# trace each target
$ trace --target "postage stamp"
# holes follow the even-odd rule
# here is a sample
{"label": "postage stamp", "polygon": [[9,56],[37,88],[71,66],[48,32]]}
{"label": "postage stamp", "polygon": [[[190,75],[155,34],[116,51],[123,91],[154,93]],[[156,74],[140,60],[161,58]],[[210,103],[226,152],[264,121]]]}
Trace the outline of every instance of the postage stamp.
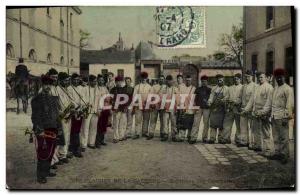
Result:
{"label": "postage stamp", "polygon": [[186,7],[175,6],[171,7],[156,7],[156,21],[157,45],[160,48],[201,48],[206,47],[205,20],[205,7]]}

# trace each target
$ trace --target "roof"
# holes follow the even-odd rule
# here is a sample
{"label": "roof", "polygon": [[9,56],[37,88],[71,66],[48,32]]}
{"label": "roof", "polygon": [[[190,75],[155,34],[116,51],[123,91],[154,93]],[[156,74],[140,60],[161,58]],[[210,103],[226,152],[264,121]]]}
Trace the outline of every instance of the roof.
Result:
{"label": "roof", "polygon": [[238,63],[234,62],[227,62],[225,63],[221,61],[203,61],[199,63],[195,63],[179,62],[169,62],[165,61],[163,67],[165,69],[177,69],[184,66],[188,64],[193,64],[202,69],[239,69],[241,68]]}
{"label": "roof", "polygon": [[201,63],[201,67],[204,68],[241,68],[238,63],[234,62],[230,62],[216,61],[204,61],[202,62]]}
{"label": "roof", "polygon": [[157,58],[153,51],[153,50],[150,44],[145,42],[143,42],[141,41],[138,45],[135,52],[136,58],[136,59],[145,60],[159,60],[161,59]]}
{"label": "roof", "polygon": [[135,63],[135,58],[134,51],[130,50],[117,50],[114,48],[106,48],[108,49],[100,50],[80,50],[80,61],[81,63],[92,64],[114,64]]}

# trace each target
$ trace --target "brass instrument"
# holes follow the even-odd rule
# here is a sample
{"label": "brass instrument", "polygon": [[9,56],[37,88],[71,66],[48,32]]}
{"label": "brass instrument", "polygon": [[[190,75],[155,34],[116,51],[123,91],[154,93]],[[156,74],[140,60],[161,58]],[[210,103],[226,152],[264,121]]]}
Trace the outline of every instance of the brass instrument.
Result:
{"label": "brass instrument", "polygon": [[76,111],[77,117],[82,117],[86,119],[88,116],[90,112],[92,106],[89,104],[88,104],[84,106],[79,106],[75,109]]}
{"label": "brass instrument", "polygon": [[75,107],[75,105],[71,102],[59,115],[59,119],[61,120],[65,119],[64,120],[68,121],[71,117]]}

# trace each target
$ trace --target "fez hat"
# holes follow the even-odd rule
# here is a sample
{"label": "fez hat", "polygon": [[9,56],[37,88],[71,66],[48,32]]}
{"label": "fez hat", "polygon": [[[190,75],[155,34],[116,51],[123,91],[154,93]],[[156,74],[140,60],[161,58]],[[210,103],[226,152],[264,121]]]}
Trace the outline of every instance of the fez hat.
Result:
{"label": "fez hat", "polygon": [[253,72],[249,70],[248,69],[245,73],[245,76],[253,76]]}
{"label": "fez hat", "polygon": [[96,77],[97,76],[91,75],[89,75],[89,81],[95,81]]}
{"label": "fez hat", "polygon": [[217,74],[216,77],[217,78],[223,78],[225,77],[221,74]]}
{"label": "fez hat", "polygon": [[241,78],[243,76],[239,73],[236,73],[234,76],[234,77]]}
{"label": "fez hat", "polygon": [[121,76],[117,76],[115,79],[115,81],[123,81],[125,79]]}
{"label": "fez hat", "polygon": [[140,76],[142,77],[140,78],[147,79],[148,77],[148,73],[146,72],[141,72]]}
{"label": "fez hat", "polygon": [[276,68],[278,69],[275,69],[273,74],[274,74],[275,77],[284,76],[285,76],[286,73],[284,69],[280,68]]}
{"label": "fez hat", "polygon": [[42,75],[41,78],[42,84],[47,85],[51,85],[54,81],[50,76],[46,75]]}
{"label": "fez hat", "polygon": [[49,77],[51,75],[57,75],[58,73],[56,69],[52,68],[50,69],[49,69],[48,73]]}
{"label": "fez hat", "polygon": [[166,80],[170,80],[169,81],[173,80],[173,79],[172,75],[167,75],[166,78]]}
{"label": "fez hat", "polygon": [[204,75],[202,77],[201,75],[201,80],[208,80],[208,76]]}

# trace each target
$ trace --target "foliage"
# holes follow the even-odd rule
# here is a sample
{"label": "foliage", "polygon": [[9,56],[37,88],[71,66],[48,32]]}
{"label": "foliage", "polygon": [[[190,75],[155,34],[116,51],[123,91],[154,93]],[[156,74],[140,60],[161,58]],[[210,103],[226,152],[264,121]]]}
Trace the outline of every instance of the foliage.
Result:
{"label": "foliage", "polygon": [[216,60],[220,60],[226,62],[234,61],[237,62],[242,68],[242,62],[243,42],[243,29],[242,24],[238,24],[240,25],[234,25],[232,26],[232,30],[230,34],[223,33],[221,36],[219,40],[219,44],[222,50],[217,52],[213,55]]}
{"label": "foliage", "polygon": [[88,46],[89,44],[88,42],[90,38],[90,32],[80,29],[80,48],[83,48]]}

